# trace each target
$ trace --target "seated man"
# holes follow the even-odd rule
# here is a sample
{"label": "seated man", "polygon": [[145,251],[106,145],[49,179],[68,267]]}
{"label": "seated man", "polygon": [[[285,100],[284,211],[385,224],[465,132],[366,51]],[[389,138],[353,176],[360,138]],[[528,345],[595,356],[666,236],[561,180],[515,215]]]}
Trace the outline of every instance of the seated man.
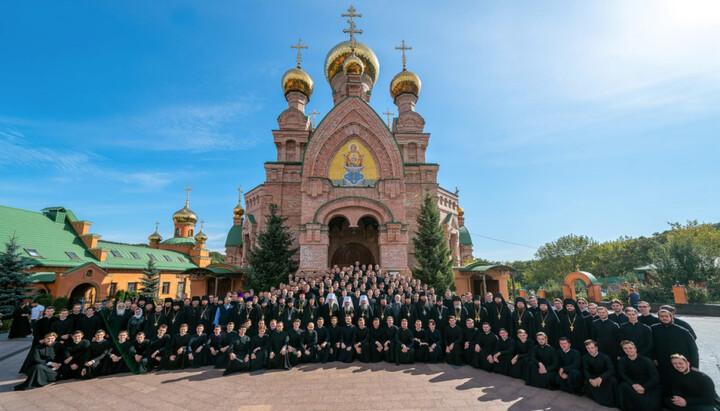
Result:
{"label": "seated man", "polygon": [[539,388],[552,388],[552,382],[557,371],[558,367],[558,355],[556,350],[548,344],[547,335],[543,332],[539,332],[536,336],[537,344],[532,347],[529,357],[529,373],[527,383],[525,384]]}
{"label": "seated man", "polygon": [[179,333],[172,337],[170,354],[168,364],[170,369],[183,369],[187,367],[188,363],[188,346],[190,339],[190,335],[187,333],[188,329],[188,325],[184,323],[180,325]]}
{"label": "seated man", "polygon": [[[302,357],[301,359],[303,363],[313,363],[317,362],[318,342],[318,333],[316,332],[314,323],[311,321],[306,324],[306,331],[302,335]],[[317,318],[321,324],[322,322],[321,317],[319,318],[313,315],[313,318]]]}
{"label": "seated man", "polygon": [[118,334],[118,341],[114,344],[108,340],[110,342],[111,350],[109,354],[106,358],[105,363],[101,372],[102,375],[108,375],[117,373],[128,372],[129,370],[128,366],[124,359],[124,357],[130,350],[132,343],[129,339],[128,331],[122,330]]}
{"label": "seated man", "polygon": [[87,350],[90,344],[89,339],[85,339],[83,331],[77,329],[72,336],[72,341],[66,343],[63,352],[62,366],[60,370],[60,375],[62,379],[78,378],[80,375]]}
{"label": "seated man", "polygon": [[498,339],[495,351],[492,355],[493,365],[493,371],[503,375],[510,376],[511,361],[515,354],[515,343],[514,339],[510,338],[507,331],[503,327],[499,331],[500,338]]}
{"label": "seated man", "polygon": [[587,394],[599,404],[608,407],[615,407],[616,403],[617,381],[615,377],[615,368],[611,359],[607,354],[599,352],[599,348],[594,340],[586,340],[585,345],[587,353],[583,357],[584,388]]}
{"label": "seated man", "polygon": [[199,323],[196,327],[196,333],[189,337],[188,350],[187,348],[189,365],[193,368],[198,368],[204,365],[206,360],[206,348],[208,341],[207,335],[204,332],[204,325]]}
{"label": "seated man", "polygon": [[30,353],[26,362],[26,371],[27,377],[24,382],[14,387],[14,391],[21,391],[44,386],[57,380],[58,376],[58,371],[62,365],[55,359],[56,354],[54,348],[57,334],[53,333],[49,333],[44,335],[41,343],[31,348]]}
{"label": "seated man", "polygon": [[135,339],[129,351],[130,357],[135,369],[140,373],[146,373],[149,369],[148,364],[150,357],[150,341],[145,338],[145,333],[142,331],[138,331],[135,337]]}
{"label": "seated man", "polygon": [[442,356],[443,350],[443,339],[441,331],[436,327],[436,322],[433,318],[428,321],[428,329],[426,332],[427,342],[428,346],[427,351],[427,363],[436,363],[440,361]]}
{"label": "seated man", "polygon": [[105,331],[101,329],[96,331],[95,335],[86,351],[82,370],[81,371],[81,377],[90,379],[99,376],[104,369],[107,358],[113,347],[112,341],[105,339]]}
{"label": "seated man", "polygon": [[238,336],[232,340],[229,350],[229,363],[223,375],[227,375],[238,372],[250,371],[251,367],[250,357],[251,353],[251,338],[246,335],[246,326],[241,326],[238,330]]}
{"label": "seated man", "polygon": [[150,347],[150,358],[148,361],[148,371],[157,366],[159,370],[168,368],[168,360],[171,353],[171,337],[166,332],[168,327],[162,323],[157,330],[157,335],[151,340]]}
{"label": "seated man", "polygon": [[559,369],[554,380],[555,384],[564,391],[570,393],[577,394],[580,388],[582,387],[581,382],[582,377],[581,368],[582,363],[580,353],[572,347],[568,337],[559,337],[559,344],[560,348],[558,351]]}
{"label": "seated man", "polygon": [[622,410],[655,410],[660,409],[661,403],[660,377],[656,368],[651,360],[636,353],[637,349],[634,343],[626,340],[621,343],[621,347],[626,355],[618,360],[618,375],[620,380],[619,389],[619,402]]}
{"label": "seated man", "polygon": [[711,411],[715,409],[713,404],[717,404],[717,398],[714,384],[711,378],[705,374],[691,368],[689,360],[684,356],[680,354],[675,354],[671,356],[671,362],[675,372],[672,377],[671,395],[665,399],[665,407],[674,410]]}

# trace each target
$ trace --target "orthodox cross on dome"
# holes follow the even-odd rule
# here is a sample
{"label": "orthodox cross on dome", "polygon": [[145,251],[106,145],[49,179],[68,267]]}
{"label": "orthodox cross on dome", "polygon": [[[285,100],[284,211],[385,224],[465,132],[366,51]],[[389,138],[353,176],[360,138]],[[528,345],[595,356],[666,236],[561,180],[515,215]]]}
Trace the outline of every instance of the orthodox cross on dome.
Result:
{"label": "orthodox cross on dome", "polygon": [[313,131],[315,129],[316,119],[316,115],[322,114],[321,113],[316,111],[316,108],[313,108],[313,111],[307,114],[313,115],[312,116],[312,127]]}
{"label": "orthodox cross on dome", "polygon": [[387,116],[387,124],[389,129],[391,126],[390,120],[390,116],[396,114],[392,112],[391,113],[388,106],[385,113],[381,113]]}
{"label": "orthodox cross on dome", "polygon": [[155,231],[157,232],[160,222],[158,221],[156,221],[156,229]]}
{"label": "orthodox cross on dome", "polygon": [[242,186],[240,185],[238,186],[239,198],[239,203],[242,199]]}
{"label": "orthodox cross on dome", "polygon": [[301,67],[301,60],[302,56],[301,54],[303,49],[308,49],[308,46],[302,44],[302,39],[299,39],[297,45],[291,45],[290,47],[298,50],[297,53],[297,68],[300,69]]}
{"label": "orthodox cross on dome", "polygon": [[202,231],[204,226],[204,220],[199,221],[201,222],[201,230],[199,231]]}
{"label": "orthodox cross on dome", "polygon": [[395,48],[396,50],[400,50],[402,51],[402,55],[403,71],[406,71],[406,55],[405,51],[408,50],[412,50],[412,47],[406,46],[404,38],[401,43],[401,46],[396,46]]}
{"label": "orthodox cross on dome", "polygon": [[354,45],[356,41],[355,38],[355,34],[362,34],[363,30],[358,29],[353,19],[356,17],[361,18],[363,14],[355,13],[357,11],[352,5],[347,9],[348,13],[341,14],[341,17],[347,17],[348,19],[349,28],[343,30],[344,33],[348,34],[350,38],[351,47],[354,51]]}
{"label": "orthodox cross on dome", "polygon": [[190,204],[189,203],[189,197],[190,191],[194,190],[190,187],[190,184],[188,184],[187,188],[183,189],[185,190],[187,194],[186,195],[186,205]]}

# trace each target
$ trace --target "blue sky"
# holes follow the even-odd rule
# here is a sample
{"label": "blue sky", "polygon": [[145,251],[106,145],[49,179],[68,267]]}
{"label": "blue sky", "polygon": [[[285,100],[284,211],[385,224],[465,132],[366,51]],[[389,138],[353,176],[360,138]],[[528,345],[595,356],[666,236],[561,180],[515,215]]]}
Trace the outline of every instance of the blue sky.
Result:
{"label": "blue sky", "polygon": [[[568,233],[585,234],[602,241],[665,230],[667,221],[720,221],[717,205],[720,201],[720,4],[716,1],[538,1],[504,2],[358,1],[360,38],[376,52],[382,69],[370,105],[380,113],[393,106],[387,90],[391,77],[401,69],[401,57],[394,48],[403,38],[414,49],[408,53],[408,68],[420,76],[424,85],[416,108],[432,134],[426,160],[441,164],[439,183],[452,191],[458,186],[470,233],[536,247]],[[324,1],[213,1],[46,1],[2,3],[0,16],[0,204],[32,210],[62,204],[95,224],[91,230],[113,241],[145,242],[158,219],[163,237],[172,236],[172,213],[183,206],[185,185],[192,185],[191,206],[204,221],[210,249],[223,250],[240,184],[248,190],[264,180],[263,162],[276,159],[271,131],[285,105],[279,78],[295,64],[295,52],[288,47],[300,38],[311,47],[304,53],[303,67],[315,80],[315,90],[308,107],[327,114],[333,101],[322,72],[325,53],[342,39],[346,20],[339,16],[350,4]],[[535,249],[474,236],[475,256],[498,260],[530,259]]]}

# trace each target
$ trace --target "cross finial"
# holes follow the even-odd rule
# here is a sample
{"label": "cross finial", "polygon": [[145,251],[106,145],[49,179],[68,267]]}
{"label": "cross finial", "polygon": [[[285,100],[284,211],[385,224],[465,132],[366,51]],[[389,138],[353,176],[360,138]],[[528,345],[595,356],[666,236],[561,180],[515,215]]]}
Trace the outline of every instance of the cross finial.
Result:
{"label": "cross finial", "polygon": [[406,71],[406,55],[405,51],[408,50],[412,50],[412,47],[406,46],[405,41],[404,39],[403,39],[400,46],[395,47],[396,50],[400,50],[402,51],[402,55],[403,71]]}
{"label": "cross finial", "polygon": [[159,221],[156,221],[155,225],[156,223],[156,229],[155,231],[157,232],[159,225],[160,224]]}
{"label": "cross finial", "polygon": [[202,231],[204,226],[204,220],[199,221],[201,222],[201,230],[199,231]]}
{"label": "cross finial", "polygon": [[240,184],[238,187],[239,197],[239,201],[243,200],[242,199],[242,187]]}
{"label": "cross finial", "polygon": [[396,114],[392,112],[391,113],[388,106],[385,113],[381,113],[387,116],[387,124],[389,129],[391,126],[390,120],[390,116]]}
{"label": "cross finial", "polygon": [[314,131],[315,127],[316,119],[316,115],[322,114],[321,113],[316,111],[316,108],[313,108],[313,111],[308,114],[312,115],[312,128]]}
{"label": "cross finial", "polygon": [[186,205],[190,204],[189,203],[189,197],[190,191],[194,190],[190,187],[190,184],[188,184],[187,188],[183,189],[186,191]]}
{"label": "cross finial", "polygon": [[348,19],[349,28],[343,30],[343,32],[349,35],[350,39],[351,47],[354,52],[354,45],[356,41],[354,35],[357,34],[362,34],[364,31],[357,29],[356,25],[353,19],[356,17],[361,18],[363,14],[355,13],[357,11],[352,5],[347,9],[348,13],[341,14],[341,17],[347,17]]}
{"label": "cross finial", "polygon": [[303,49],[308,49],[308,46],[302,44],[302,39],[299,39],[297,45],[292,45],[291,48],[296,49],[298,50],[297,55],[297,68],[300,69],[301,67],[301,60],[302,56],[301,54]]}

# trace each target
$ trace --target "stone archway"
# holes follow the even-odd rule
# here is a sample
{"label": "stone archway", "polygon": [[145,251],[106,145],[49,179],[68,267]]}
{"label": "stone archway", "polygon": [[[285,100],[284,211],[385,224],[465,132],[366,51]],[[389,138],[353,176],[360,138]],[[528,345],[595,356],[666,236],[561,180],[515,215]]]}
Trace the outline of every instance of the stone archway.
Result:
{"label": "stone archway", "polygon": [[84,282],[74,287],[70,294],[70,303],[71,305],[77,302],[83,301],[87,304],[93,304],[98,296],[98,287],[95,283]]}
{"label": "stone archway", "polygon": [[332,218],[328,224],[329,247],[328,248],[328,258],[331,267],[335,265],[344,266],[353,265],[357,260],[362,264],[374,264],[378,263],[379,258],[379,225],[377,220],[370,216],[361,217],[353,226],[345,216],[337,216]]}
{"label": "stone archway", "polygon": [[568,274],[563,281],[563,294],[564,298],[569,298],[576,299],[575,282],[578,281],[582,281],[585,285],[587,289],[588,301],[591,302],[598,302],[602,301],[601,287],[596,277],[588,272],[577,271]]}

